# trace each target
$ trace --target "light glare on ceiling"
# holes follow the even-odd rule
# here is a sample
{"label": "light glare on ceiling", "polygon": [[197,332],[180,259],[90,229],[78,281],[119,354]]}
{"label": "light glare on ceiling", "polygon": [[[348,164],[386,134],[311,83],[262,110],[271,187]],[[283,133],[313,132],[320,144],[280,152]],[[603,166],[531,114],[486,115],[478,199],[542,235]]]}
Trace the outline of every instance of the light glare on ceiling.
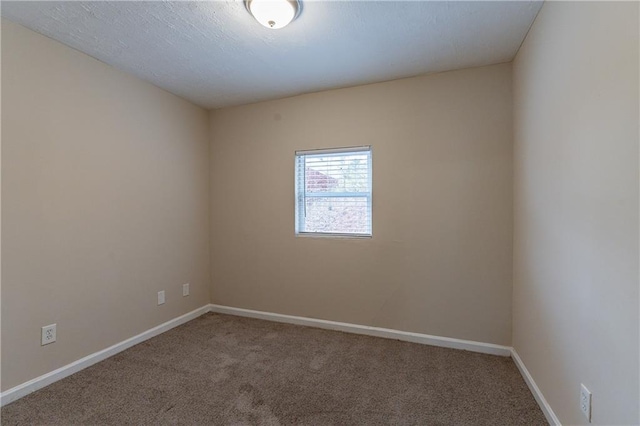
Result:
{"label": "light glare on ceiling", "polygon": [[246,3],[248,9],[257,21],[264,26],[271,29],[277,29],[282,28],[290,23],[297,15],[299,11],[299,4],[297,0],[247,0]]}

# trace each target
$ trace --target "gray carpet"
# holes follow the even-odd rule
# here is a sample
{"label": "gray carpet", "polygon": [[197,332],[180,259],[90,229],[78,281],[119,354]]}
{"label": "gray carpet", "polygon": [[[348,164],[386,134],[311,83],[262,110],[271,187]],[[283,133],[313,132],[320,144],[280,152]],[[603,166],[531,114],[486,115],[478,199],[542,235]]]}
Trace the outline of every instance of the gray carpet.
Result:
{"label": "gray carpet", "polygon": [[117,355],[4,407],[1,412],[3,425],[156,425],[161,424],[222,425],[546,425],[546,420],[511,359],[507,358],[383,339],[217,314],[207,314]]}

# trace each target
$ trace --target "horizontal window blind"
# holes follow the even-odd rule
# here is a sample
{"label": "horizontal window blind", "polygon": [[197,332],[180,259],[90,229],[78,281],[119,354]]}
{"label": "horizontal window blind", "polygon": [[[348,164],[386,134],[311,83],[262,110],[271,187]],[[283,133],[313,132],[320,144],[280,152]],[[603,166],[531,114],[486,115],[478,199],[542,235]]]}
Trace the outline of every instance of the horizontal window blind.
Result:
{"label": "horizontal window blind", "polygon": [[372,228],[371,213],[372,176],[371,147],[360,147],[296,152],[295,168],[296,206],[296,233],[370,236]]}

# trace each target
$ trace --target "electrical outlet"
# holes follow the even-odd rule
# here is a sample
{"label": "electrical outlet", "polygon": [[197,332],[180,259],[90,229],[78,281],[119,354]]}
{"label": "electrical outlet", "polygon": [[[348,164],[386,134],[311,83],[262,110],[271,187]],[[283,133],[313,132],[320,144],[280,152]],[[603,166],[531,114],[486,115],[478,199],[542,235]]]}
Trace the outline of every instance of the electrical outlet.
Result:
{"label": "electrical outlet", "polygon": [[183,284],[183,289],[182,293],[183,297],[188,296],[189,296],[190,292],[189,283],[185,283],[187,284]]}
{"label": "electrical outlet", "polygon": [[56,341],[56,330],[57,324],[53,324],[42,327],[41,332],[41,345],[43,346],[52,343]]}
{"label": "electrical outlet", "polygon": [[581,383],[580,394],[580,408],[582,412],[588,420],[591,423],[591,415],[592,395],[590,391]]}
{"label": "electrical outlet", "polygon": [[163,290],[158,292],[158,305],[161,305],[165,303],[165,291]]}

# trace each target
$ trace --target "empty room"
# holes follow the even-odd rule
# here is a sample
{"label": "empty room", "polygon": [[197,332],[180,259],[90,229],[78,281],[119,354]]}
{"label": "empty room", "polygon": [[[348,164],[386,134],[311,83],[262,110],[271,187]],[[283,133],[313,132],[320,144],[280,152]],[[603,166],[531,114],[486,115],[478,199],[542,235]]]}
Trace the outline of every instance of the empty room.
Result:
{"label": "empty room", "polygon": [[640,425],[640,2],[227,0],[216,1],[1,1],[1,152],[0,421],[5,425]]}

